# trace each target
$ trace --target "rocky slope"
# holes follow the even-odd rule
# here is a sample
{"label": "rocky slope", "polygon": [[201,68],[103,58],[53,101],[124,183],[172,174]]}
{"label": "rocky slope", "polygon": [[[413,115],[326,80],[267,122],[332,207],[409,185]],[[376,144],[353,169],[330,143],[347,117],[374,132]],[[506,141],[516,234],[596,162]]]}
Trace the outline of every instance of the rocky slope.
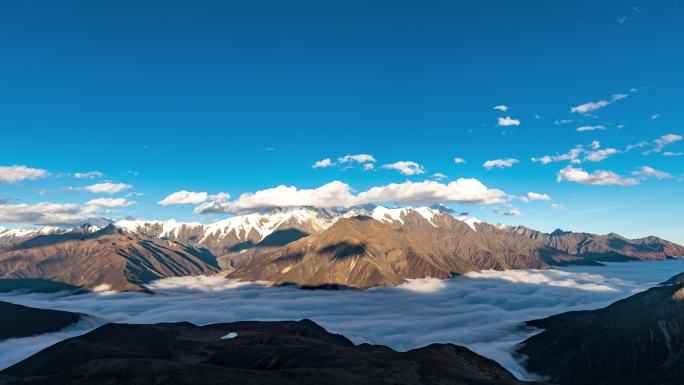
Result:
{"label": "rocky slope", "polygon": [[282,284],[289,283],[308,286],[340,285],[361,288],[383,285],[395,285],[403,283],[408,279],[428,277],[447,278],[453,275],[483,269],[548,268],[548,263],[576,263],[578,258],[542,245],[536,241],[498,230],[496,227],[481,223],[469,224],[446,213],[428,209],[422,212],[414,210],[384,212],[382,216],[375,212],[373,217],[361,216],[340,219],[327,229],[317,234],[303,238],[278,249],[253,249],[231,256],[234,269],[227,276],[250,281],[264,280]]}
{"label": "rocky slope", "polygon": [[505,385],[522,384],[515,377],[495,362],[474,353],[466,348],[450,344],[436,344],[402,353],[382,346],[364,344],[355,346],[343,336],[329,333],[311,321],[305,320],[297,322],[242,322],[209,325],[200,327],[187,323],[144,325],[108,324],[82,336],[60,342],[1,372],[0,383],[13,384],[128,384],[297,384],[452,384]]}
{"label": "rocky slope", "polygon": [[91,289],[141,290],[143,284],[158,278],[216,273],[219,269],[215,258],[210,252],[172,241],[147,238],[142,236],[125,234],[115,226],[110,225],[95,232],[73,231],[60,234],[41,235],[22,242],[0,253],[0,279],[45,279]]}
{"label": "rocky slope", "polygon": [[614,233],[603,235],[584,233],[565,232],[560,229],[548,234],[520,226],[510,229],[511,232],[538,241],[547,246],[566,252],[570,254],[597,261],[653,260],[684,256],[684,247],[660,238],[652,236],[636,239],[628,239]]}
{"label": "rocky slope", "polygon": [[81,319],[82,315],[63,311],[40,309],[0,301],[0,340],[11,338],[17,338],[58,331],[77,322]]}
{"label": "rocky slope", "polygon": [[530,338],[520,346],[519,352],[527,356],[526,365],[528,370],[547,376],[553,381],[562,385],[607,384],[636,385],[658,384],[665,385],[680,385],[684,376],[684,283],[652,288],[599,310],[570,312],[527,323],[544,331]]}

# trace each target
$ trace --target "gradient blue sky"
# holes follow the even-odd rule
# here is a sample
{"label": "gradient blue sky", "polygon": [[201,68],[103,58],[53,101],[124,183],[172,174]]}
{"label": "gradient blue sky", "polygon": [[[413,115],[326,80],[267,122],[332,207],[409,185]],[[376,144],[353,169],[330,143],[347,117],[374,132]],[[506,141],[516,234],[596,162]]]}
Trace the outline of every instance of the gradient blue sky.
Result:
{"label": "gradient blue sky", "polygon": [[[614,231],[632,237],[655,234],[684,244],[683,202],[684,142],[675,137],[684,134],[682,107],[684,84],[684,5],[677,1],[249,1],[88,1],[63,2],[39,1],[8,1],[0,3],[0,166],[22,165],[50,172],[42,178],[0,182],[0,215],[5,211],[5,226],[26,225],[10,218],[17,205],[45,202],[82,205],[93,198],[125,198],[137,204],[97,213],[116,219],[129,215],[139,218],[213,221],[229,214],[193,214],[193,206],[161,206],[157,202],[177,190],[238,195],[283,184],[308,189],[339,179],[358,191],[395,182],[431,180],[436,172],[449,175],[445,182],[470,177],[514,197],[533,192],[548,194],[553,200],[525,202],[511,197],[507,203],[480,205],[446,204],[492,223],[521,224],[547,231],[557,228],[603,233]],[[592,152],[591,141],[620,152],[600,161],[533,163],[530,158],[566,153],[577,144]],[[569,166],[589,172],[606,170],[639,183],[631,185],[597,185],[557,179],[558,172]],[[336,167],[311,169],[315,161],[351,154],[372,154],[377,160],[374,171]],[[84,186],[107,181],[134,186],[117,194],[96,194],[81,190]],[[424,166],[425,174],[405,175],[381,165],[410,160]],[[588,102],[610,101],[614,94],[628,95],[586,115],[570,109]],[[485,160],[518,158],[512,167],[484,169]],[[73,173],[97,170],[105,175],[95,179],[74,179]],[[670,175],[634,175],[644,165]],[[521,122],[518,126],[499,126],[496,119],[508,116]],[[670,133],[676,138],[661,150],[654,141]],[[606,129],[578,132],[577,127],[598,125]],[[627,146],[645,141],[649,144],[625,152]],[[510,108],[505,113],[492,108],[503,104]],[[467,163],[455,165],[454,157],[462,157]]]}

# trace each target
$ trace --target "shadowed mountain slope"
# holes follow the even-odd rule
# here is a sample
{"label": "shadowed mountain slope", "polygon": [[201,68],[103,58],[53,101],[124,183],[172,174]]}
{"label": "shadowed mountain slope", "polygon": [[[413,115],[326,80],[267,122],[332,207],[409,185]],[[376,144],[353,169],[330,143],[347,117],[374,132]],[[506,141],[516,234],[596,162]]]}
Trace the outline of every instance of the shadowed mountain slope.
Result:
{"label": "shadowed mountain slope", "polygon": [[506,385],[521,384],[515,377],[495,362],[474,353],[466,348],[450,344],[436,344],[402,353],[383,346],[365,344],[356,346],[343,336],[329,333],[311,321],[304,320],[297,322],[242,322],[209,325],[200,327],[187,323],[144,325],[108,324],[82,336],[60,342],[1,372],[7,384],[76,384],[80,385],[101,384],[297,384],[451,384]]}
{"label": "shadowed mountain slope", "polygon": [[678,284],[653,288],[614,303],[606,308],[589,311],[577,311],[565,313],[534,321],[529,321],[528,325],[544,329],[544,331],[526,340],[519,348],[519,352],[527,356],[526,365],[529,371],[541,374],[562,385],[600,385],[604,384],[639,385],[681,385],[684,378],[684,284]]}
{"label": "shadowed mountain slope", "polygon": [[0,301],[0,340],[11,338],[17,338],[58,331],[81,320],[82,315],[80,314],[62,311],[43,309],[39,309]]}

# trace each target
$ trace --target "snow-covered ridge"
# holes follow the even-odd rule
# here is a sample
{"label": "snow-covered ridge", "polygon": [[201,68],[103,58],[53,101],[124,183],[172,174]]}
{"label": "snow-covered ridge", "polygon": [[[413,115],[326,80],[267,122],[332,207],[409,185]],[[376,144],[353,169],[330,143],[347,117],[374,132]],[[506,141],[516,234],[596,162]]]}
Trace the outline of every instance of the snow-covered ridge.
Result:
{"label": "snow-covered ridge", "polygon": [[[172,219],[168,220],[122,220],[113,224],[127,232],[142,234],[152,237],[178,239],[191,237],[199,244],[209,241],[221,240],[231,235],[240,240],[260,241],[280,229],[296,227],[309,232],[316,233],[325,230],[341,218],[349,218],[362,215],[371,217],[381,222],[405,224],[405,220],[411,215],[418,214],[436,228],[441,223],[436,219],[441,215],[451,215],[443,211],[426,207],[389,208],[378,206],[371,208],[354,208],[344,211],[338,211],[309,207],[299,207],[279,208],[265,214],[256,213],[231,217],[213,223],[205,224],[198,222],[183,222]],[[0,239],[21,239],[46,234],[54,234],[74,230],[91,232],[96,231],[101,227],[86,225],[72,229],[65,229],[57,227],[23,228],[25,229],[0,227]],[[475,223],[482,222],[469,216],[451,217],[463,222],[476,231]]]}

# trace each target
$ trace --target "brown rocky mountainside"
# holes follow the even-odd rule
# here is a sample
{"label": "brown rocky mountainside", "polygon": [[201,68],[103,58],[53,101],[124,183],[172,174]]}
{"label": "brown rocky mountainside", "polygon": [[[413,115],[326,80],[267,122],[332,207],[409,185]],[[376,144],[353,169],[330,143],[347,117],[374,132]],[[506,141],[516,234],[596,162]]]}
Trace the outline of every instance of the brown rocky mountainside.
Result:
{"label": "brown rocky mountainside", "polygon": [[338,285],[363,288],[381,285],[395,285],[403,283],[408,279],[428,277],[447,278],[453,275],[481,269],[498,269],[547,268],[549,263],[579,263],[581,259],[543,245],[537,241],[518,236],[485,224],[478,224],[476,229],[446,213],[442,213],[428,218],[416,212],[409,212],[398,221],[386,222],[363,216],[340,219],[327,229],[317,234],[303,238],[278,249],[253,249],[231,256],[235,268],[227,276],[250,281],[263,280],[284,284],[290,283],[308,286]]}
{"label": "brown rocky mountainside", "polygon": [[58,331],[77,322],[81,319],[82,315],[80,314],[62,311],[33,308],[1,301],[0,302],[0,340],[11,338],[17,338]]}
{"label": "brown rocky mountainside", "polygon": [[125,234],[119,229],[111,225],[92,233],[74,231],[61,234],[41,235],[30,239],[0,253],[0,279],[43,279],[91,289],[104,284],[112,290],[141,290],[143,284],[159,278],[216,273],[219,269],[215,258],[210,252],[168,240],[152,239],[137,235]]}
{"label": "brown rocky mountainside", "polygon": [[532,326],[545,330],[527,340],[519,347],[519,352],[527,356],[524,361],[529,371],[541,374],[562,385],[606,385],[610,384],[633,385],[682,385],[684,377],[684,283],[653,288],[617,302],[603,309],[563,313],[544,319],[527,322]]}
{"label": "brown rocky mountainside", "polygon": [[496,362],[478,355],[463,347],[450,344],[435,344],[406,352],[397,352],[384,346],[363,344],[356,346],[343,336],[330,333],[311,321],[305,320],[297,322],[242,322],[197,326],[187,323],[143,325],[108,324],[84,335],[60,342],[0,372],[0,384],[54,385],[65,384],[83,385],[106,384],[146,385],[153,384],[242,384],[246,385],[261,384],[331,384],[395,384],[512,385],[522,383]]}
{"label": "brown rocky mountainside", "polygon": [[656,260],[684,256],[684,247],[669,241],[653,236],[636,239],[628,239],[614,233],[603,235],[570,232],[558,230],[548,234],[520,226],[510,229],[513,233],[539,241],[546,246],[561,250],[570,254],[598,261]]}

